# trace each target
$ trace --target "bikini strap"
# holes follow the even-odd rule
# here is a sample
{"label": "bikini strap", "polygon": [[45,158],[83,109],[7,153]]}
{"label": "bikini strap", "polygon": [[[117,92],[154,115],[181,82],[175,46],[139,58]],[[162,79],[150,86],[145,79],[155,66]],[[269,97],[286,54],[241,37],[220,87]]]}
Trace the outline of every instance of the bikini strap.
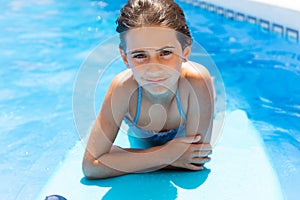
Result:
{"label": "bikini strap", "polygon": [[186,121],[186,116],[184,112],[183,111],[180,100],[178,89],[177,88],[176,95],[176,100],[178,109],[182,118]]}
{"label": "bikini strap", "polygon": [[[136,125],[139,119],[140,112],[141,108],[142,92],[142,88],[140,85],[138,88],[138,93],[137,106],[136,113],[134,121],[134,125]],[[176,92],[176,100],[178,109],[182,118],[186,121],[186,116],[184,112],[183,111],[181,104],[178,89]]]}
{"label": "bikini strap", "polygon": [[142,89],[140,85],[138,88],[138,93],[137,106],[136,113],[134,121],[134,125],[136,125],[139,119],[140,111],[142,96]]}

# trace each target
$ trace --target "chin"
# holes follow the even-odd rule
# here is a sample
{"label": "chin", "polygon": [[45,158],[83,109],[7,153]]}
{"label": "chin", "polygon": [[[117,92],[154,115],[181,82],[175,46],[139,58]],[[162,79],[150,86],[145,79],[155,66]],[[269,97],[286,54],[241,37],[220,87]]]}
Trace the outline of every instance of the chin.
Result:
{"label": "chin", "polygon": [[152,85],[145,85],[144,88],[149,92],[154,95],[160,95],[165,94],[168,90],[169,92],[169,88],[167,86],[163,85],[154,85],[150,84]]}
{"label": "chin", "polygon": [[145,90],[146,90],[150,93],[155,96],[158,96],[163,95],[170,92],[171,89],[172,88],[166,85],[146,85],[144,86]]}

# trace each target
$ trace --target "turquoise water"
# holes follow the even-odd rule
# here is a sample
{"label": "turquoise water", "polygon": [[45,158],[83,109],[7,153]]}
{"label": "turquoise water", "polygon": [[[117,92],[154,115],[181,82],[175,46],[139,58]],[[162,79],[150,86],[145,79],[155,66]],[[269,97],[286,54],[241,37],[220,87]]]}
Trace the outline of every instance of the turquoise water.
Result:
{"label": "turquoise water", "polygon": [[300,182],[300,90],[300,44],[275,34],[265,31],[256,26],[241,22],[237,22],[223,18],[217,15],[203,11],[202,13],[206,17],[191,17],[199,13],[193,9],[187,12],[193,30],[194,36],[198,42],[202,44],[211,55],[217,66],[218,66],[225,84],[227,99],[227,106],[229,110],[238,108],[246,111],[249,117],[259,132],[264,142],[267,153],[272,164],[278,175],[284,195],[285,199],[298,199],[299,191],[297,188]]}
{"label": "turquoise water", "polygon": [[[106,1],[70,1],[46,0],[38,2],[30,0],[25,2],[20,1],[3,1],[1,7],[0,25],[1,29],[0,36],[0,147],[0,176],[3,181],[0,190],[3,199],[33,199],[62,161],[66,152],[71,149],[79,138],[74,124],[72,106],[72,98],[74,82],[80,66],[91,50],[110,36],[115,35],[115,20],[119,9],[125,1],[118,0],[113,3]],[[271,162],[278,175],[286,199],[295,199],[299,194],[297,187],[300,183],[300,103],[300,64],[300,45],[272,33],[266,32],[255,26],[240,22],[232,21],[196,8],[186,4],[180,3],[185,11],[195,40],[203,46],[210,54],[219,68],[225,83],[228,110],[240,109],[245,110],[261,135]],[[112,76],[107,76],[105,82],[98,86],[99,100],[95,108],[100,106],[101,98]],[[121,66],[112,73],[122,70],[125,66]]]}

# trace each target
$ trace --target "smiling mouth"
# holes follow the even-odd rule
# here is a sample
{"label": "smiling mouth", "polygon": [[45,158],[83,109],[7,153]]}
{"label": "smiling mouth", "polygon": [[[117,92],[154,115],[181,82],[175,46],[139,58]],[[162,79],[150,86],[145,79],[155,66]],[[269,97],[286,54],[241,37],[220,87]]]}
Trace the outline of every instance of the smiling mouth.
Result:
{"label": "smiling mouth", "polygon": [[147,79],[145,80],[149,83],[158,84],[163,82],[168,79],[166,78],[160,78],[158,79]]}

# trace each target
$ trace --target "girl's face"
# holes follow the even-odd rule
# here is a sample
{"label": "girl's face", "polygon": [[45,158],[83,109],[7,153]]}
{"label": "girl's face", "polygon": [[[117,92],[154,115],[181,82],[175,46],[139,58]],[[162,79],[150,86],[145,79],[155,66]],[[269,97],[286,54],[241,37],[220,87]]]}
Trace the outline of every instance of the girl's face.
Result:
{"label": "girl's face", "polygon": [[169,89],[174,89],[180,76],[181,66],[183,61],[187,61],[191,49],[188,46],[183,52],[181,46],[176,36],[176,32],[172,29],[159,27],[143,27],[141,28],[135,28],[128,31],[125,36],[126,46],[126,52],[121,51],[122,58],[127,67],[132,69],[135,80],[146,90],[153,94],[160,94],[164,93]]}

